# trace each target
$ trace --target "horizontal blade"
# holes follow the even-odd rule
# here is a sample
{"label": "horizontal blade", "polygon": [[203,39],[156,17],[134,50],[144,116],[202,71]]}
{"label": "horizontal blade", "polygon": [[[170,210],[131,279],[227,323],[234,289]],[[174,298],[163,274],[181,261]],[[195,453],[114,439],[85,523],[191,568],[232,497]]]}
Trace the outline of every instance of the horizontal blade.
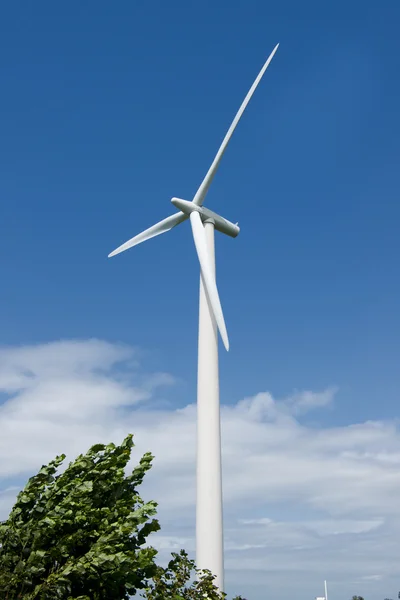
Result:
{"label": "horizontal blade", "polygon": [[168,231],[179,224],[188,219],[187,215],[181,212],[180,212],[170,216],[156,224],[132,238],[119,247],[108,255],[108,257],[112,257],[128,249],[152,238]]}
{"label": "horizontal blade", "polygon": [[223,155],[226,149],[236,127],[252,96],[278,48],[279,44],[277,44],[268,58],[257,77],[244,100],[231,125],[223,141],[211,166],[194,197],[193,202],[200,206],[203,204],[206,194],[218,168]]}
{"label": "horizontal blade", "polygon": [[193,211],[190,215],[192,230],[195,244],[200,264],[202,277],[205,290],[209,303],[211,309],[213,313],[225,347],[228,352],[229,348],[229,341],[219,296],[218,291],[209,256],[205,230],[198,211]]}

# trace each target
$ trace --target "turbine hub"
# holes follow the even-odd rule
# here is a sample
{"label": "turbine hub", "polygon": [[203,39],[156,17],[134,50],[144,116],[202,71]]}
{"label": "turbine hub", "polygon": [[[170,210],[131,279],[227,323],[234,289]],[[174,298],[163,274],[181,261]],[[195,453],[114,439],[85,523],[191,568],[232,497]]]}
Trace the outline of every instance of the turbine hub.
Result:
{"label": "turbine hub", "polygon": [[198,212],[203,222],[210,221],[214,221],[215,229],[231,237],[237,237],[240,231],[238,225],[231,222],[214,212],[202,206],[199,206],[193,202],[173,197],[170,202],[177,208],[189,217],[192,212]]}

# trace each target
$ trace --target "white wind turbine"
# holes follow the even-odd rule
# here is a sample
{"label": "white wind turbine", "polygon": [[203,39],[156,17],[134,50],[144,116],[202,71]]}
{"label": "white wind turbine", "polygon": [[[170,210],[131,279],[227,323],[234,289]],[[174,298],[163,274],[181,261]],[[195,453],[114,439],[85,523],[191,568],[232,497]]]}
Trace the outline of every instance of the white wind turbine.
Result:
{"label": "white wind turbine", "polygon": [[189,218],[200,265],[199,333],[198,344],[197,428],[197,495],[196,518],[196,562],[199,569],[209,569],[216,577],[215,583],[220,590],[224,590],[223,534],[221,455],[219,388],[218,350],[217,327],[225,347],[229,351],[229,340],[216,283],[215,268],[214,229],[235,238],[240,230],[238,226],[203,206],[204,200],[231,137],[246,107],[278,48],[277,44],[265,63],[250,89],[234,119],[206,175],[191,202],[173,197],[171,202],[179,211],[156,224],[134,237],[109,254],[111,257],[143,242],[168,231]]}

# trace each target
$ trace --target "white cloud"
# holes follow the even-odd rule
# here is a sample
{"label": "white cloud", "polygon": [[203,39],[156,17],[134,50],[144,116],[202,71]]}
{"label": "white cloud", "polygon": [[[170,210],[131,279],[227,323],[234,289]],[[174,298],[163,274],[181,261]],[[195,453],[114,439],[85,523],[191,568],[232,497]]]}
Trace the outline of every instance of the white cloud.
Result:
{"label": "white cloud", "polygon": [[[373,597],[394,596],[390,587],[398,571],[400,520],[397,515],[400,492],[400,436],[395,422],[366,422],[322,429],[305,425],[302,418],[307,411],[333,406],[334,388],[316,392],[297,392],[277,402],[267,391],[222,408],[225,526],[227,580],[238,591],[255,600],[268,596],[312,598],[319,594],[319,581],[327,577],[331,582],[330,600],[355,593]],[[0,349],[0,391],[5,397],[0,412],[0,514],[6,516],[16,492],[15,482],[22,481],[57,454],[65,452],[69,459],[98,441],[121,441],[128,432],[134,432],[137,445],[136,457],[150,449],[156,456],[155,464],[144,486],[144,494],[159,501],[162,532],[155,540],[162,556],[183,546],[190,551],[194,551],[195,451],[195,406],[189,402],[184,409],[160,408],[155,404],[160,386],[173,384],[174,378],[166,374],[144,374],[140,367],[140,352],[125,346],[92,340],[59,342],[37,346]]]}
{"label": "white cloud", "polygon": [[337,388],[329,388],[321,392],[305,391],[298,392],[289,397],[286,402],[295,414],[302,414],[310,410],[318,408],[323,408],[332,405],[336,391],[337,393]]}
{"label": "white cloud", "polygon": [[6,487],[0,490],[0,519],[7,515],[10,511],[13,505],[16,495],[19,491],[19,486],[9,486],[11,487]]}

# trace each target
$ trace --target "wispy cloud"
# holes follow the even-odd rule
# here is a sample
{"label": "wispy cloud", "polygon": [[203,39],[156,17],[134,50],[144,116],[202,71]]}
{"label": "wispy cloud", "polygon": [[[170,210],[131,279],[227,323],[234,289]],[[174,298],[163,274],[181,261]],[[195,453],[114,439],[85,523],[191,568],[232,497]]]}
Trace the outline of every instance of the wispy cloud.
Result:
{"label": "wispy cloud", "polygon": [[[269,589],[271,594],[292,595],[301,581],[303,593],[315,597],[318,593],[313,582],[330,576],[338,593],[348,593],[354,580],[363,583],[354,593],[384,589],[385,582],[398,572],[397,557],[400,551],[400,521],[398,517],[400,436],[395,422],[369,422],[322,429],[308,427],[301,419],[305,412],[333,405],[336,389],[298,392],[278,401],[267,391],[222,407],[225,525],[227,578],[236,589],[254,591],[253,598],[262,597],[261,590]],[[182,546],[192,551],[194,547],[195,459],[196,408],[190,401],[184,409],[159,408],[155,402],[162,386],[173,384],[174,378],[167,374],[144,374],[140,365],[140,353],[134,349],[97,340],[59,342],[35,346],[4,348],[0,350],[0,387],[4,400],[0,407],[0,512],[6,516],[20,484],[44,463],[63,451],[71,459],[97,441],[119,441],[129,432],[134,432],[137,445],[135,460],[143,451],[150,450],[156,455],[155,464],[144,486],[144,496],[159,500],[162,533],[153,540],[163,555]],[[296,584],[289,578],[281,579],[283,574],[296,573]]]}

